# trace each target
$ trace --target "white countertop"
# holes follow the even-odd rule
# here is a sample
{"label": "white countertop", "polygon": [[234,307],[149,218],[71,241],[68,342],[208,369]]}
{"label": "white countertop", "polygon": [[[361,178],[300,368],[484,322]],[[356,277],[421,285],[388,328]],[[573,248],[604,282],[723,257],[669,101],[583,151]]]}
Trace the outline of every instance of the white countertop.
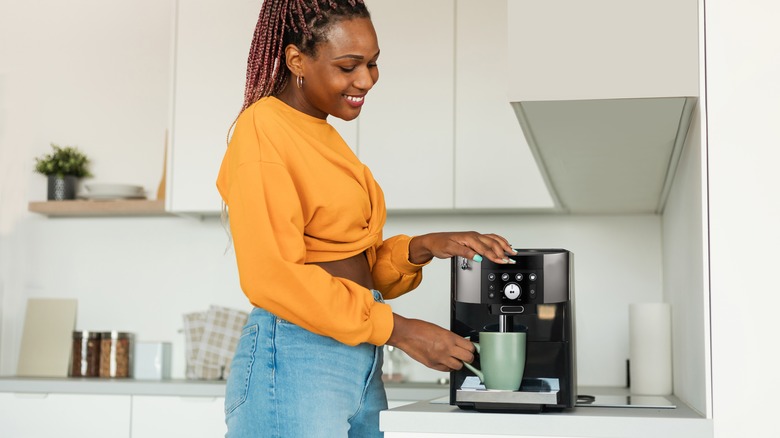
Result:
{"label": "white countertop", "polygon": [[[448,404],[448,386],[434,383],[409,382],[386,384],[388,399],[416,402],[385,411],[380,414],[380,428],[386,432],[386,438],[481,437],[561,437],[682,438],[712,437],[712,422],[690,408],[673,395],[666,398],[678,406],[674,409],[582,407],[559,413],[524,414],[510,413],[487,413],[463,410]],[[192,397],[224,397],[225,381],[108,379],[96,378],[44,378],[0,377],[0,392],[13,393],[48,393],[114,395],[146,395]],[[623,388],[580,388],[580,393],[597,394],[613,394],[628,393]]]}
{"label": "white countertop", "polygon": [[[449,405],[448,396],[428,401],[422,401],[385,411],[380,414],[380,428],[386,432],[386,438],[470,437],[567,437],[676,438],[712,437],[712,422],[690,408],[674,396],[664,396],[678,407],[671,409],[624,407],[615,408],[599,407],[578,407],[564,412],[533,414],[507,413],[487,413],[465,410]],[[580,393],[597,394],[614,394],[627,391],[621,388],[580,388]]]}
{"label": "white countertop", "polygon": [[[63,378],[19,377],[9,376],[0,378],[0,392],[15,393],[52,393],[75,394],[122,395],[149,395],[195,397],[223,397],[225,392],[225,381],[193,380],[178,379],[164,380],[109,379],[101,378]],[[434,383],[415,382],[405,383],[386,383],[386,390],[389,399],[409,401],[428,400],[441,397],[448,393],[448,386]]]}

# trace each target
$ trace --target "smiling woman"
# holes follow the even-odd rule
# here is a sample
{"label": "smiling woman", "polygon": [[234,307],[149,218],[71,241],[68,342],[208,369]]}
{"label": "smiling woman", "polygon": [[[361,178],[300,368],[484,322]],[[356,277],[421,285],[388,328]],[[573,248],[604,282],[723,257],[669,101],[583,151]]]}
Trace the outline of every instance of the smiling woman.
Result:
{"label": "smiling woman", "polygon": [[422,279],[422,267],[435,258],[458,256],[476,260],[486,258],[497,263],[511,263],[512,246],[500,235],[471,232],[453,232],[383,238],[386,212],[383,192],[366,166],[356,156],[326,118],[332,116],[349,121],[358,117],[369,93],[378,80],[379,43],[368,11],[361,0],[268,0],[263,3],[249,54],[244,102],[220,169],[216,185],[228,211],[242,290],[254,307],[236,349],[227,385],[225,411],[229,437],[379,437],[379,411],[388,407],[381,375],[383,344],[395,346],[431,369],[447,372],[473,360],[472,343],[432,323],[400,317],[384,302],[417,288]]}
{"label": "smiling woman", "polygon": [[296,87],[287,87],[279,94],[279,98],[300,111],[318,118],[325,118],[330,115],[346,120],[352,120],[358,116],[367,94],[377,81],[379,77],[377,62],[379,51],[376,34],[370,19],[366,18],[339,21],[338,25],[332,26],[325,37],[329,44],[321,44],[316,54],[309,56],[293,45],[288,45],[285,50],[285,57],[290,73],[296,77]]}

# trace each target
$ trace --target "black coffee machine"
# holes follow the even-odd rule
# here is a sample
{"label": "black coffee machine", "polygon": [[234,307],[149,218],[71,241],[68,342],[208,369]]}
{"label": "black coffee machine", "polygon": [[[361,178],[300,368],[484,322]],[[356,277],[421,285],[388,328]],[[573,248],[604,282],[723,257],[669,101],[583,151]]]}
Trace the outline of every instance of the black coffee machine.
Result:
{"label": "black coffee machine", "polygon": [[[492,331],[527,331],[526,364],[521,387],[516,391],[485,390],[477,377],[466,368],[450,373],[450,404],[465,409],[490,412],[499,411],[529,412],[558,411],[574,407],[577,399],[573,290],[573,253],[563,249],[526,249],[511,257],[516,264],[496,264],[486,259],[478,262],[459,257],[452,257],[451,280],[451,331],[478,342],[479,332]],[[474,364],[480,369],[478,353]]]}

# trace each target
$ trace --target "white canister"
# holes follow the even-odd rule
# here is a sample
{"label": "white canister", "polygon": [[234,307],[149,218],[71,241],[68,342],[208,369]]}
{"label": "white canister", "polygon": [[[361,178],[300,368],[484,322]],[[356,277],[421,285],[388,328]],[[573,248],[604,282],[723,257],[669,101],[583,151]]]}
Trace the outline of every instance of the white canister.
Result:
{"label": "white canister", "polygon": [[150,380],[155,380],[170,379],[171,375],[171,355],[172,347],[170,342],[136,342],[134,349],[134,371],[133,375],[135,379]]}

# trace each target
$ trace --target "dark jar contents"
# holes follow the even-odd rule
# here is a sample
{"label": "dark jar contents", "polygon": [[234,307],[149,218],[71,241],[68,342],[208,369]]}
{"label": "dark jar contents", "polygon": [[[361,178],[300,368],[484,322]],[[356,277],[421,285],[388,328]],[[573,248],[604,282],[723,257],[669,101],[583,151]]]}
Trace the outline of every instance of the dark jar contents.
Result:
{"label": "dark jar contents", "polygon": [[73,336],[70,375],[72,377],[98,377],[99,373],[100,347],[100,334],[96,332],[84,331],[74,331]]}
{"label": "dark jar contents", "polygon": [[128,333],[112,331],[100,333],[100,348],[99,377],[131,377],[132,339],[132,335]]}

